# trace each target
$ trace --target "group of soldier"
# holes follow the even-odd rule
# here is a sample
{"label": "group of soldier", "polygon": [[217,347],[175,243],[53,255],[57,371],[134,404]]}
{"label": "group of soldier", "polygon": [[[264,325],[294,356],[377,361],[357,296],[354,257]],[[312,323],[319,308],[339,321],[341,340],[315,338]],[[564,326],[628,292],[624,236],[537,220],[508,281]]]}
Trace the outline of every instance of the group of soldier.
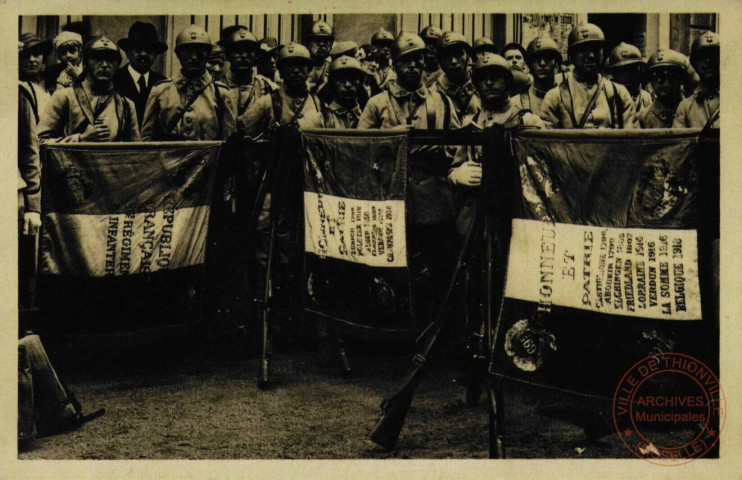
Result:
{"label": "group of soldier", "polygon": [[[526,128],[684,128],[719,127],[719,36],[705,31],[692,44],[690,59],[678,51],[664,49],[653,53],[645,63],[639,48],[621,42],[604,61],[605,36],[599,27],[585,22],[573,28],[567,40],[568,67],[556,42],[547,36],[536,38],[525,47],[508,43],[499,55],[493,42],[483,37],[470,44],[462,34],[429,26],[417,34],[402,32],[396,36],[381,28],[366,46],[336,39],[328,22],[316,21],[302,44],[292,42],[281,46],[273,37],[260,40],[244,26],[227,27],[216,45],[202,27],[190,24],[176,36],[174,51],[181,66],[168,79],[151,69],[156,60],[169,46],[159,40],[153,24],[135,22],[127,37],[115,42],[101,35],[83,41],[81,34],[66,30],[49,43],[30,33],[21,34],[19,45],[19,185],[20,229],[30,235],[40,229],[40,187],[39,142],[63,142],[226,140],[234,135],[257,141],[268,140],[275,126],[292,124],[301,128],[387,129],[398,128],[445,130],[466,127],[480,131],[494,124]],[[420,250],[429,261],[426,266],[441,279],[450,264],[457,229],[456,193],[482,184],[481,151],[474,147],[420,147],[410,148],[414,218],[409,233],[413,251]],[[60,65],[44,75],[42,58],[54,49]],[[424,166],[444,164],[436,172]],[[123,49],[129,64],[121,67]]]}

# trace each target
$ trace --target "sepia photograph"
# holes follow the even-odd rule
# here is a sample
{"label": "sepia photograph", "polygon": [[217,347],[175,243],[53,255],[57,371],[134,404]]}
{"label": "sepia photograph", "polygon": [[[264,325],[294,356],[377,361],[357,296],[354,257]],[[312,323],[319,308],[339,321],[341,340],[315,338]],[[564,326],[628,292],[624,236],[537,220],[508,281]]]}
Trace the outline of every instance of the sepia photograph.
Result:
{"label": "sepia photograph", "polygon": [[586,5],[561,13],[477,13],[337,13],[262,12],[245,4],[239,14],[189,15],[17,15],[18,52],[17,107],[17,305],[17,465],[31,465],[37,460],[455,460],[621,460],[629,467],[707,465],[733,453],[723,444],[739,440],[726,434],[729,371],[723,371],[720,264],[722,179],[720,93],[723,64],[722,45],[737,26],[724,12],[592,12]]}

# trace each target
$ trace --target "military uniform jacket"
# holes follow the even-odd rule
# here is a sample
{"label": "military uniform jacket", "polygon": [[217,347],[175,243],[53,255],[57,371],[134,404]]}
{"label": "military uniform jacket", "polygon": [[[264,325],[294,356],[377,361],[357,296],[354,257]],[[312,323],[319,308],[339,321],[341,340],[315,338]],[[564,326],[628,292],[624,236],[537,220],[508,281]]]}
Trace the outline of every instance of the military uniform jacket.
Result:
{"label": "military uniform jacket", "polygon": [[353,129],[357,127],[362,111],[357,103],[353,108],[346,108],[334,101],[324,108],[325,128],[336,128]]}
{"label": "military uniform jacket", "polygon": [[655,100],[650,107],[645,109],[638,113],[637,117],[640,127],[644,129],[669,128],[672,128],[676,110],[674,107],[669,107],[657,100]]}
{"label": "military uniform jacket", "polygon": [[455,107],[458,118],[462,118],[473,115],[481,109],[481,102],[478,94],[470,77],[464,85],[459,85],[452,82],[445,73],[439,77],[430,90],[439,92],[451,99]]}
{"label": "military uniform jacket", "polygon": [[226,140],[235,130],[235,103],[230,89],[223,82],[214,81],[207,70],[201,75],[193,79],[186,79],[180,72],[171,80],[164,80],[154,86],[149,96],[145,110],[141,134],[143,141],[166,141],[171,140],[187,141]]}
{"label": "military uniform jacket", "polygon": [[313,66],[309,74],[307,81],[308,90],[315,94],[319,92],[320,88],[327,83],[329,75],[329,67],[331,63],[330,56],[319,66]]}
{"label": "military uniform jacket", "polygon": [[241,116],[254,102],[264,95],[268,95],[273,91],[279,89],[278,85],[265,77],[260,75],[253,76],[251,83],[247,85],[241,85],[235,82],[231,75],[228,75],[225,82],[231,91],[236,105],[236,112],[237,117]]}
{"label": "military uniform jacket", "polygon": [[37,114],[34,110],[33,100],[26,87],[20,84],[19,89],[18,124],[18,189],[23,202],[19,207],[24,207],[25,211],[41,212],[40,200],[40,188],[41,170],[39,152],[39,146],[37,134]]}
{"label": "military uniform jacket", "polygon": [[[502,110],[498,111],[491,110],[484,108],[475,114],[465,117],[462,123],[462,128],[468,127],[477,131],[481,131],[495,124],[501,124],[506,128],[514,128],[519,127],[545,129],[544,123],[539,117],[523,108],[519,103],[510,98],[507,104]],[[451,166],[451,170],[458,167],[463,163],[469,160],[479,161],[482,151],[482,146],[458,146]]]}
{"label": "military uniform jacket", "polygon": [[576,78],[571,71],[558,86],[550,90],[545,96],[541,108],[540,116],[547,128],[569,129],[580,128],[579,123],[593,96],[597,93],[597,97],[583,127],[587,129],[614,128],[632,129],[637,127],[634,109],[634,104],[629,93],[625,87],[610,81],[599,75],[596,83],[589,86]]}
{"label": "military uniform jacket", "polygon": [[396,73],[391,66],[385,66],[387,67],[380,68],[374,72],[374,78],[378,86],[381,91],[387,90],[392,83],[395,83],[397,78]]}
{"label": "military uniform jacket", "polygon": [[[286,92],[285,87],[281,86],[278,90],[271,94],[262,96],[249,107],[245,113],[238,118],[237,125],[239,133],[252,138],[256,138],[267,132],[274,123],[285,125],[295,120],[301,128],[324,128],[324,122],[321,104],[317,96],[307,92],[303,96],[293,97]],[[274,109],[274,100],[279,102],[281,112],[279,118]]]}
{"label": "military uniform jacket", "polygon": [[638,95],[632,98],[635,108],[635,114],[637,114],[641,111],[649,108],[652,104],[654,100],[653,95],[649,92],[640,87]]}
{"label": "military uniform jacket", "polygon": [[425,86],[429,88],[444,74],[441,68],[439,68],[432,72],[423,71],[422,81]]}
{"label": "military uniform jacket", "polygon": [[[452,101],[438,92],[432,92],[424,86],[413,92],[403,88],[395,82],[390,85],[388,90],[371,98],[364,109],[358,124],[358,129],[388,129],[408,125],[418,129],[454,129],[460,127]],[[445,223],[454,219],[454,207],[449,186],[446,181],[446,170],[453,157],[454,149],[426,146],[410,148],[410,170],[412,198],[413,225],[432,225]]]}
{"label": "military uniform jacket", "polygon": [[705,127],[710,118],[714,118],[711,123],[711,128],[720,128],[720,99],[718,91],[708,91],[701,84],[691,96],[681,101],[676,111],[673,126],[675,128],[701,128]]}
{"label": "military uniform jacket", "polygon": [[540,115],[542,104],[547,91],[537,89],[532,83],[527,92],[523,92],[510,98],[517,104],[521,106],[522,109],[531,111],[535,115]]}
{"label": "military uniform jacket", "polygon": [[93,92],[92,84],[86,79],[72,87],[57,89],[52,96],[51,102],[45,114],[41,115],[38,133],[40,142],[57,143],[80,142],[80,135],[99,118],[109,128],[110,134],[107,141],[140,141],[140,137],[136,115],[135,104],[129,99],[122,96],[113,90],[109,93],[101,95]]}

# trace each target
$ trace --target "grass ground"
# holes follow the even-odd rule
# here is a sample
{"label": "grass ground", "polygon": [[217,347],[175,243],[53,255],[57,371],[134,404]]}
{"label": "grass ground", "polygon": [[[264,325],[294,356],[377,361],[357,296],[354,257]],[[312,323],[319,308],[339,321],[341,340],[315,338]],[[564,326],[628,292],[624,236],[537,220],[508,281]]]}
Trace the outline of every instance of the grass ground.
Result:
{"label": "grass ground", "polygon": [[[71,432],[36,440],[32,449],[19,455],[19,459],[284,459],[487,458],[488,436],[487,410],[483,403],[473,407],[464,406],[465,389],[452,381],[460,373],[446,361],[438,361],[418,389],[395,451],[386,452],[366,438],[378,417],[380,400],[397,390],[412,354],[360,343],[348,346],[355,373],[346,379],[333,370],[318,367],[311,350],[278,348],[273,365],[274,388],[264,392],[256,388],[257,359],[235,355],[235,345],[227,345],[204,362],[195,361],[186,342],[184,347],[175,348],[151,345],[144,349],[75,356],[76,361],[52,347],[52,360],[58,359],[59,368],[88,413],[102,406],[107,409],[106,415]],[[506,445],[509,458],[628,458],[632,456],[613,433],[598,442],[587,442],[580,427],[570,421],[572,400],[516,385],[506,385]]]}

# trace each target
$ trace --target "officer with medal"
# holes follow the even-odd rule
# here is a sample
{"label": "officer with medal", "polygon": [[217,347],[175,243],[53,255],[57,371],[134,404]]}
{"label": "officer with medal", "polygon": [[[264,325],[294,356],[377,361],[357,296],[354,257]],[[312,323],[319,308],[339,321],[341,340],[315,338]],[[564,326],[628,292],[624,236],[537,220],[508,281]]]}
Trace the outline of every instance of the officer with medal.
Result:
{"label": "officer with medal", "polygon": [[556,72],[561,62],[561,54],[556,43],[550,37],[542,37],[534,39],[530,42],[526,51],[528,65],[532,75],[533,81],[529,88],[525,91],[515,96],[514,100],[520,104],[522,108],[530,111],[536,115],[540,114],[542,102],[547,92],[557,85],[555,78]]}
{"label": "officer with medal", "polygon": [[135,105],[131,100],[119,94],[115,89],[113,78],[122,60],[118,46],[106,37],[93,37],[83,48],[84,68],[84,79],[73,86],[56,90],[52,97],[50,106],[40,120],[38,133],[41,143],[140,141]]}
{"label": "officer with medal", "polygon": [[614,48],[609,57],[607,67],[612,76],[613,81],[626,87],[630,94],[635,108],[635,114],[649,107],[653,101],[652,95],[641,87],[641,80],[644,74],[645,67],[641,53],[638,48],[633,45],[622,42]]}
{"label": "officer with medal", "polygon": [[230,65],[229,73],[224,81],[231,91],[237,106],[237,116],[244,114],[249,107],[262,96],[268,94],[272,91],[278,89],[278,85],[264,77],[252,74],[256,63],[259,50],[258,40],[252,33],[245,28],[239,28],[224,39],[223,44],[226,55]]}
{"label": "officer with medal", "polygon": [[464,36],[456,32],[446,32],[438,39],[437,52],[439,64],[444,72],[431,87],[431,91],[436,91],[451,99],[455,107],[456,113],[459,119],[472,115],[481,109],[481,103],[475,87],[472,81],[469,69],[469,61],[471,57],[471,48]]}
{"label": "officer with medal", "polygon": [[206,68],[208,59],[213,47],[208,33],[201,26],[191,25],[182,30],[176,37],[175,51],[182,68],[169,80],[163,80],[153,87],[146,106],[141,132],[143,141],[156,141],[179,140],[188,141],[211,140],[227,140],[235,130],[236,107],[232,93],[226,84],[214,80]]}
{"label": "officer with medal", "polygon": [[568,55],[574,66],[574,70],[566,75],[560,84],[547,92],[542,103],[540,115],[547,128],[572,129],[582,128],[593,129],[607,128],[630,129],[637,128],[633,101],[626,87],[604,78],[600,71],[603,61],[603,47],[606,40],[601,29],[593,24],[586,23],[574,27],[568,37]]}
{"label": "officer with medal", "polygon": [[691,49],[690,62],[700,78],[700,83],[692,95],[680,102],[675,115],[673,128],[703,128],[707,126],[714,128],[720,128],[720,101],[719,90],[720,68],[720,40],[718,34],[708,31],[701,34],[693,43]]}
{"label": "officer with medal", "polygon": [[332,28],[328,23],[320,20],[313,23],[308,36],[306,46],[311,55],[311,69],[308,76],[308,87],[310,92],[316,94],[327,81],[329,72],[330,58],[330,54],[334,40],[334,36]]}
{"label": "officer with medal", "polygon": [[332,92],[332,99],[330,104],[325,107],[325,128],[341,128],[352,129],[357,127],[361,113],[361,108],[358,101],[358,97],[362,90],[362,86],[365,79],[365,73],[359,61],[352,57],[342,55],[331,63],[329,77],[329,86]]}
{"label": "officer with medal", "polygon": [[651,84],[655,95],[655,99],[649,108],[642,110],[637,116],[641,128],[672,128],[676,110],[682,98],[682,86],[686,80],[688,73],[687,69],[689,62],[686,56],[674,50],[666,49],[655,53],[649,58],[647,66]]}
{"label": "officer with medal", "polygon": [[443,75],[443,71],[440,67],[437,54],[438,42],[443,33],[441,29],[435,26],[431,25],[424,28],[420,33],[420,37],[425,41],[427,49],[424,56],[425,62],[425,68],[423,74],[423,84],[429,88]]}

